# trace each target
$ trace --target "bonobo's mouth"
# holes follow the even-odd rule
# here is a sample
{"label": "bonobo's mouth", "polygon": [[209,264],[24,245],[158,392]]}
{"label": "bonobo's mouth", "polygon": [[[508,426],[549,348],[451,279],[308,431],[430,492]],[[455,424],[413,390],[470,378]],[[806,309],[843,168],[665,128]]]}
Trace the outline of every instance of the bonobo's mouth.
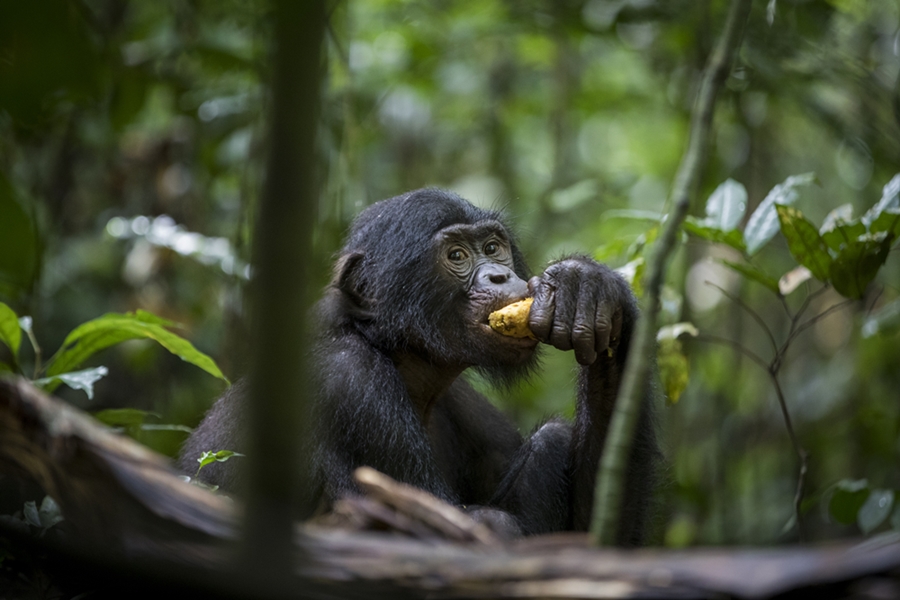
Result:
{"label": "bonobo's mouth", "polygon": [[539,342],[535,339],[527,337],[518,338],[499,333],[490,327],[486,319],[484,323],[479,323],[480,328],[484,331],[486,335],[491,335],[493,339],[512,346],[524,348],[534,348]]}

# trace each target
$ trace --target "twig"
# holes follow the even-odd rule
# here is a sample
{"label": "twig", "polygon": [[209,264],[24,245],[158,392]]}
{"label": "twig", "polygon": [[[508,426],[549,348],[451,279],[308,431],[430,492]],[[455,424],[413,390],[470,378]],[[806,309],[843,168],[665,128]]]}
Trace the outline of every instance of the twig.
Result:
{"label": "twig", "polygon": [[704,281],[705,284],[715,287],[724,295],[746,311],[761,327],[768,337],[776,353],[778,350],[778,345],[770,329],[758,313],[751,308],[738,297],[730,293],[720,286],[710,281]]}
{"label": "twig", "polygon": [[701,85],[692,114],[689,140],[671,190],[672,210],[662,234],[655,245],[648,263],[644,289],[644,312],[637,322],[623,377],[597,476],[590,536],[595,544],[611,545],[616,541],[626,462],[629,455],[641,405],[650,371],[651,357],[654,352],[661,289],[667,262],[677,241],[679,229],[690,207],[690,199],[694,195],[706,157],[717,94],[729,73],[736,53],[741,43],[753,0],[733,0],[722,35],[705,68]]}

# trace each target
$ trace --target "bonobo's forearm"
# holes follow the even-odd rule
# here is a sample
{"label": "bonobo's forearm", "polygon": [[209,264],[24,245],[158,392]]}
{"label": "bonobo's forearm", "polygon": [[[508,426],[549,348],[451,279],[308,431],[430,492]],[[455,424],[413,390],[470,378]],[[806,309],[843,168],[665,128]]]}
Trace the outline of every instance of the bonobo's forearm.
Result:
{"label": "bonobo's forearm", "polygon": [[610,351],[600,351],[594,363],[582,366],[578,375],[575,422],[571,453],[571,467],[573,502],[573,530],[587,530],[590,520],[597,467],[604,447],[609,426],[623,373],[634,323],[637,316],[636,304],[629,290],[625,289],[628,298],[621,304],[624,312],[620,339],[610,340]]}

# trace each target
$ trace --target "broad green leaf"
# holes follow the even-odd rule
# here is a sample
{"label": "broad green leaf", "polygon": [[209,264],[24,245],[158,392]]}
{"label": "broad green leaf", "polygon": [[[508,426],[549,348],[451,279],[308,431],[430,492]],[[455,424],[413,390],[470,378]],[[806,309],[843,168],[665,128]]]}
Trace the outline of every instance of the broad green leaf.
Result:
{"label": "broad green leaf", "polygon": [[34,381],[34,384],[51,393],[62,383],[76,390],[81,390],[85,392],[89,399],[93,400],[93,385],[108,374],[108,369],[104,365],[99,367],[55,375]]}
{"label": "broad green leaf", "polygon": [[12,366],[2,362],[0,362],[0,375],[2,375],[6,373],[12,373],[14,372]]}
{"label": "broad green leaf", "polygon": [[106,409],[93,414],[94,418],[109,426],[116,427],[123,427],[140,426],[148,416],[152,416],[159,417],[156,413],[130,408],[120,408],[118,409]]}
{"label": "broad green leaf", "polygon": [[747,278],[761,284],[778,295],[780,293],[778,280],[768,275],[754,266],[743,263],[737,263],[723,259],[721,262]]}
{"label": "broad green leaf", "polygon": [[608,262],[619,257],[624,255],[632,243],[625,237],[616,237],[609,242],[596,248],[593,254],[594,259],[600,262]]}
{"label": "broad green leaf", "polygon": [[173,354],[215,376],[228,382],[213,360],[195,348],[190,342],[163,328],[159,318],[142,311],[138,314],[121,314],[111,313],[80,325],[67,336],[61,348],[48,363],[47,372],[50,376],[70,371],[92,355],[106,348],[124,341],[134,339],[153,339]]}
{"label": "broad green leaf", "polygon": [[715,227],[711,227],[706,224],[704,220],[697,219],[689,216],[684,221],[682,227],[688,233],[706,240],[719,243],[723,243],[741,252],[745,252],[745,247],[741,233],[737,230],[725,231]]}
{"label": "broad green leaf", "polygon": [[894,331],[900,328],[900,298],[895,300],[883,306],[876,312],[867,318],[864,322],[861,329],[861,333],[864,338],[868,338],[873,336],[880,332],[890,331]]}
{"label": "broad green leaf", "polygon": [[863,224],[871,231],[871,226],[884,211],[893,210],[900,210],[900,173],[898,173],[884,186],[881,199],[868,211],[863,215],[862,220]]}
{"label": "broad green leaf", "polygon": [[748,195],[744,185],[730,178],[717,187],[707,201],[705,225],[725,231],[730,231],[737,228],[746,211]]}
{"label": "broad green leaf", "polygon": [[890,209],[884,211],[870,224],[869,229],[871,233],[887,232],[890,237],[896,239],[900,234],[900,209]]}
{"label": "broad green leaf", "polygon": [[870,494],[867,480],[841,480],[835,486],[828,504],[829,513],[834,520],[841,524],[848,525],[856,522],[858,513]]}
{"label": "broad green leaf", "polygon": [[893,490],[880,489],[874,489],[858,511],[857,522],[861,530],[865,534],[869,534],[880,526],[890,516],[894,503],[894,494]]}
{"label": "broad green leaf", "polygon": [[776,204],[776,210],[781,226],[781,230],[788,243],[789,250],[796,260],[802,265],[808,268],[813,275],[821,281],[827,283],[832,260],[827,247],[813,224],[806,220],[799,210],[789,207]]}
{"label": "broad green leaf", "polygon": [[686,388],[689,381],[689,362],[682,350],[682,344],[675,338],[665,338],[659,342],[657,350],[657,357],[659,374],[665,390],[667,403],[671,405],[677,403]]}
{"label": "broad green leaf", "polygon": [[744,232],[744,240],[746,244],[747,252],[751,256],[760,250],[775,234],[779,229],[779,223],[775,205],[792,205],[798,197],[797,186],[808,185],[816,181],[813,172],[800,175],[790,176],[783,182],[772,189],[750,217]]}
{"label": "broad green leaf", "polygon": [[16,361],[21,343],[21,329],[18,321],[18,317],[12,309],[4,303],[0,302],[0,341],[10,348]]}
{"label": "broad green leaf", "polygon": [[837,292],[848,298],[855,299],[861,298],[869,282],[876,276],[878,271],[887,259],[890,249],[890,239],[883,234],[862,236],[848,245],[843,247],[831,264],[829,277],[833,286]]}
{"label": "broad green leaf", "polygon": [[831,251],[839,253],[843,247],[851,244],[861,236],[866,235],[866,228],[860,221],[852,221],[845,223],[836,225],[832,229],[821,234],[823,240]]}

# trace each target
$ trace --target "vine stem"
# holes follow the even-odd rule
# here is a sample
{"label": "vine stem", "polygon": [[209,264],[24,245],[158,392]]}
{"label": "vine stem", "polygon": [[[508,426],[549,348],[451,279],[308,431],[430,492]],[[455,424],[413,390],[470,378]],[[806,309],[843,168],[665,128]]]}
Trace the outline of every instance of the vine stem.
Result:
{"label": "vine stem", "polygon": [[753,0],[732,0],[723,32],[707,63],[691,117],[690,137],[671,190],[672,211],[660,237],[654,246],[647,268],[644,299],[644,311],[637,322],[614,412],[597,475],[590,534],[594,545],[611,545],[615,543],[622,500],[625,469],[650,371],[654,353],[661,289],[667,261],[676,245],[678,231],[688,212],[691,198],[695,193],[708,151],[710,131],[718,92],[730,72],[734,57],[741,43]]}

